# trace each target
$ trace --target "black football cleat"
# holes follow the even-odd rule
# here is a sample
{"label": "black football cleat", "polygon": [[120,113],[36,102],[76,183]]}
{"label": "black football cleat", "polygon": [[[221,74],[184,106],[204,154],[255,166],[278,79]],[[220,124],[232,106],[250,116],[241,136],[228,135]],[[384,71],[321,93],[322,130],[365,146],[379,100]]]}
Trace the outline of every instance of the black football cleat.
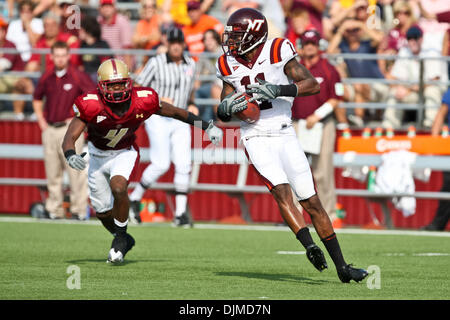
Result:
{"label": "black football cleat", "polygon": [[129,214],[130,220],[138,224],[142,222],[140,215],[140,205],[141,205],[140,201],[130,201]]}
{"label": "black football cleat", "polygon": [[309,261],[313,264],[315,268],[321,272],[325,269],[328,268],[325,257],[322,250],[315,244],[310,244],[306,249],[306,255]]}
{"label": "black football cleat", "polygon": [[187,212],[186,212],[181,215],[182,216],[175,217],[174,222],[174,226],[184,228],[191,228],[193,227],[193,223]]}
{"label": "black football cleat", "polygon": [[127,239],[126,253],[125,251],[124,256],[125,258],[125,254],[131,250],[133,248],[135,244],[135,240],[131,235],[127,233],[126,235]]}
{"label": "black football cleat", "polygon": [[131,235],[127,234],[124,234],[126,235],[115,236],[112,243],[111,248],[108,255],[108,259],[107,262],[110,263],[119,263],[123,262],[123,260],[128,251],[130,251],[135,244],[135,240],[134,239]]}
{"label": "black football cleat", "polygon": [[368,276],[368,272],[366,270],[362,269],[355,268],[350,264],[349,264],[337,269],[337,271],[339,279],[344,283],[349,283],[352,279],[356,282],[360,282],[361,281]]}

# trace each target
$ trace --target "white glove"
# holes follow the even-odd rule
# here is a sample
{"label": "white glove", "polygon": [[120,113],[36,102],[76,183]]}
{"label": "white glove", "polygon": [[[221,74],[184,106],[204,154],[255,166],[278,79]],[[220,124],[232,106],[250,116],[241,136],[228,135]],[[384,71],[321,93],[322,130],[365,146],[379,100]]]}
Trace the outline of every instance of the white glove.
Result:
{"label": "white glove", "polygon": [[216,127],[213,123],[213,120],[211,120],[210,119],[208,128],[205,130],[209,138],[209,139],[213,144],[218,145],[221,141],[223,136],[223,132],[220,128]]}
{"label": "white glove", "polygon": [[81,171],[85,169],[87,165],[87,161],[84,159],[83,158],[86,154],[86,152],[84,152],[80,155],[76,154],[70,156],[66,159],[68,163],[69,166],[74,169]]}

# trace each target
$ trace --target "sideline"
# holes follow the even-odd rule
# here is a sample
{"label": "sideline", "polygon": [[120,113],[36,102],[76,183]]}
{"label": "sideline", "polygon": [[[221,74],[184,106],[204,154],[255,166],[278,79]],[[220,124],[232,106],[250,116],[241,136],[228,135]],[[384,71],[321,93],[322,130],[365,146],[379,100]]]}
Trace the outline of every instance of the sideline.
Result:
{"label": "sideline", "polygon": [[[406,230],[376,230],[352,228],[335,229],[337,234],[350,234],[373,235],[399,235],[420,236],[443,237],[450,238],[450,232],[432,231]],[[197,223],[194,225],[194,229],[220,230],[238,230],[261,231],[277,231],[290,232],[290,229],[286,226],[249,225],[232,225],[208,223]],[[0,217],[0,222],[19,223],[39,223],[62,224],[94,225],[102,225],[99,221],[95,220],[81,221],[65,219],[61,220],[39,219],[28,217],[12,217]],[[171,227],[171,223],[147,223],[139,225],[130,223],[129,227]],[[310,227],[310,232],[315,232],[314,228]]]}

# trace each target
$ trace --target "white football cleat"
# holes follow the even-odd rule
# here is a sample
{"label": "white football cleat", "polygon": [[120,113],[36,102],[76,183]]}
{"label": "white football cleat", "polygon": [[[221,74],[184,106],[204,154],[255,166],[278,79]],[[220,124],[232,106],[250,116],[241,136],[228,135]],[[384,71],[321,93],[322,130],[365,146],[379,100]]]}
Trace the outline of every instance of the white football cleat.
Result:
{"label": "white football cleat", "polygon": [[107,263],[119,263],[123,262],[123,256],[122,252],[118,251],[117,252],[113,249],[115,248],[111,248],[109,252],[108,257]]}

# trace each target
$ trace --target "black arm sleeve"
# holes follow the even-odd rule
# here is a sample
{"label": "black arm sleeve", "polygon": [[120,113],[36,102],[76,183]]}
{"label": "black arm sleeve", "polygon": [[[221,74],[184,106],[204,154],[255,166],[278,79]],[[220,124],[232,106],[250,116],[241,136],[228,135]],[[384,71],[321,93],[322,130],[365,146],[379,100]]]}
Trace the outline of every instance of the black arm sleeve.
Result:
{"label": "black arm sleeve", "polygon": [[204,130],[205,130],[208,128],[209,124],[208,122],[204,121],[199,117],[190,112],[188,112],[187,123],[191,124],[190,125],[198,127]]}

